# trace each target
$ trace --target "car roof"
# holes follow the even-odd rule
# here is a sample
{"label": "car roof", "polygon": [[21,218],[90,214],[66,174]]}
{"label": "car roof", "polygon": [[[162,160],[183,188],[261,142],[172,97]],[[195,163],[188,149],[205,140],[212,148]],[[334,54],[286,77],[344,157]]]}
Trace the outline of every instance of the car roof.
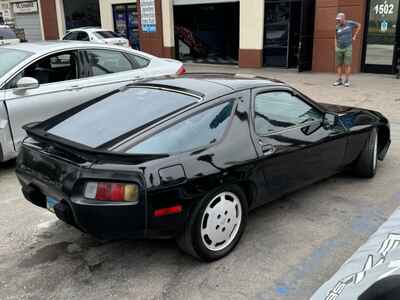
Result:
{"label": "car roof", "polygon": [[118,46],[102,44],[82,41],[71,41],[55,40],[53,41],[41,41],[37,42],[21,43],[13,45],[2,46],[1,48],[12,49],[30,52],[34,54],[45,54],[49,52],[67,50],[71,50],[77,48],[99,48],[119,50],[123,50],[131,52],[137,52],[150,58],[152,57],[152,55],[135,50],[122,47]]}
{"label": "car roof", "polygon": [[188,73],[182,76],[167,76],[151,79],[147,79],[131,85],[129,86],[138,86],[142,85],[151,86],[162,87],[175,90],[182,91],[193,94],[197,96],[201,96],[204,100],[210,100],[235,92],[248,89],[267,86],[287,86],[282,82],[277,80],[249,74],[212,73]]}
{"label": "car roof", "polygon": [[68,30],[68,33],[78,31],[92,32],[105,31],[112,31],[110,30],[104,29],[100,27],[79,27],[81,28],[76,28]]}

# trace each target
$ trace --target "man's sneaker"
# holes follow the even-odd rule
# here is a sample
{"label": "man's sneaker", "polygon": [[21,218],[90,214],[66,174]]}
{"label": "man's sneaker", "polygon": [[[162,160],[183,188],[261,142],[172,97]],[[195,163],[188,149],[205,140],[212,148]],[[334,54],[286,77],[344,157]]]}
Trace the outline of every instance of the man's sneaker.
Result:
{"label": "man's sneaker", "polygon": [[342,79],[338,79],[337,81],[333,83],[333,86],[339,86],[343,84]]}
{"label": "man's sneaker", "polygon": [[345,87],[350,87],[350,83],[347,79],[344,84]]}

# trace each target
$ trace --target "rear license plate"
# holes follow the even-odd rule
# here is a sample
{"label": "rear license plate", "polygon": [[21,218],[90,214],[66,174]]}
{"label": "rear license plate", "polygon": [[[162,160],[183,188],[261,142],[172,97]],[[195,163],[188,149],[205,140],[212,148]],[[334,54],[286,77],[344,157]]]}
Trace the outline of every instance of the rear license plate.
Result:
{"label": "rear license plate", "polygon": [[48,195],[47,200],[47,209],[53,213],[55,213],[54,208],[55,205],[59,203],[59,200],[55,199],[56,198],[50,197]]}

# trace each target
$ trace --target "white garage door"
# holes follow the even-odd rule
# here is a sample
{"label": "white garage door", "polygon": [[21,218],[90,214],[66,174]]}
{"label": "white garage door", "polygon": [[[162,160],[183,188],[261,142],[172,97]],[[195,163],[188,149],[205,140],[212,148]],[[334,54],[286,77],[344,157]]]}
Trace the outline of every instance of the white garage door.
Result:
{"label": "white garage door", "polygon": [[30,42],[38,41],[42,40],[41,28],[40,23],[39,14],[37,13],[30,13],[32,14],[26,13],[28,14],[16,14],[15,17],[16,28],[20,28],[24,29],[26,41]]}

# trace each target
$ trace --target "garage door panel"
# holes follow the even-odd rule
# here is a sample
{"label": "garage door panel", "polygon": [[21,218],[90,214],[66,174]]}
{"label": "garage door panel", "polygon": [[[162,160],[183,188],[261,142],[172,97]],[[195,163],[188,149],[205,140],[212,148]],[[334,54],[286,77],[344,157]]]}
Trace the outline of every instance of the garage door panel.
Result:
{"label": "garage door panel", "polygon": [[38,14],[17,14],[15,20],[17,29],[18,28],[24,29],[25,35],[26,40],[30,42],[38,41],[42,40],[41,28],[39,16]]}

